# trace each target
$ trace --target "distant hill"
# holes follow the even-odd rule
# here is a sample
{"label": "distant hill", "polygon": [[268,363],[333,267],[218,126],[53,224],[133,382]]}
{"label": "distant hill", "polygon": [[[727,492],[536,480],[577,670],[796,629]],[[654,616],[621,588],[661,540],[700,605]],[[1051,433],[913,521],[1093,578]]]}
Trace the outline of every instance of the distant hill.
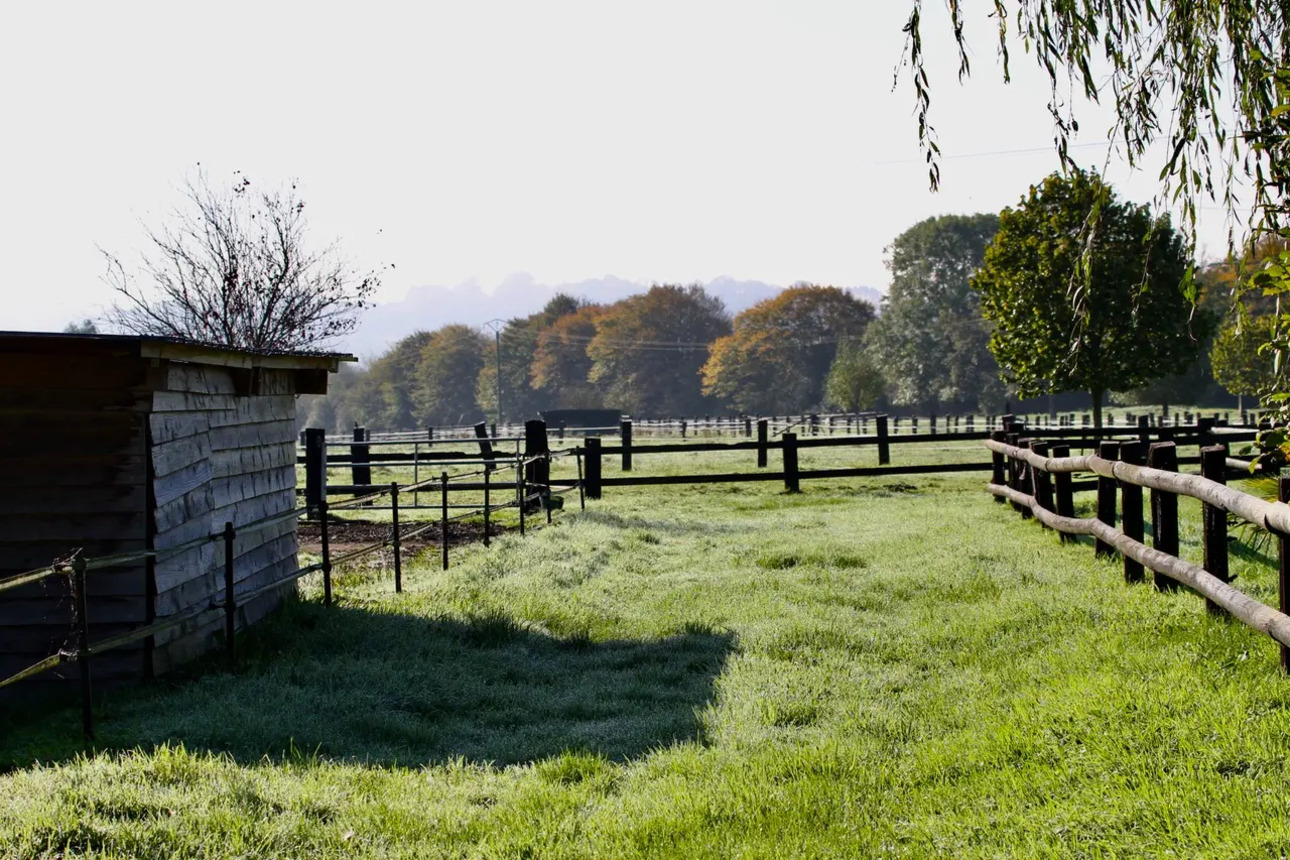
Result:
{"label": "distant hill", "polygon": [[[365,359],[378,356],[399,340],[418,330],[432,330],[454,322],[479,327],[490,320],[525,316],[540,310],[556,293],[564,293],[605,305],[649,289],[651,284],[627,281],[611,275],[579,282],[550,285],[537,283],[528,273],[515,273],[491,290],[472,282],[449,286],[421,286],[410,289],[402,301],[379,304],[365,312],[358,329],[338,346]],[[704,285],[705,289],[722,300],[732,315],[777,294],[783,287],[756,281],[740,281],[722,276]],[[844,287],[856,297],[878,306],[884,294],[871,286]]]}

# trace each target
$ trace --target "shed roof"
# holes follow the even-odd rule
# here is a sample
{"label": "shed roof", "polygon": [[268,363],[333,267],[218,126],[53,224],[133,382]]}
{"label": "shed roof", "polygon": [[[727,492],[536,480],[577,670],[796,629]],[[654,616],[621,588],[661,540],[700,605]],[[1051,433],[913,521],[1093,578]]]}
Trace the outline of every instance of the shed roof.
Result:
{"label": "shed roof", "polygon": [[0,331],[0,353],[31,352],[90,355],[101,354],[132,354],[141,359],[163,359],[234,368],[267,368],[293,370],[324,370],[336,373],[341,362],[358,361],[355,356],[345,353],[313,351],[305,352],[263,352],[156,336]]}

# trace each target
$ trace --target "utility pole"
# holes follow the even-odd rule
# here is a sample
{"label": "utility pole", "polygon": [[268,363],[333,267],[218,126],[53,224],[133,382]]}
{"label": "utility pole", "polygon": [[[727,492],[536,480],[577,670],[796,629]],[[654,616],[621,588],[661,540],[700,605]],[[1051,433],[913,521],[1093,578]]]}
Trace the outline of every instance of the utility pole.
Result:
{"label": "utility pole", "polygon": [[500,347],[500,333],[505,324],[505,320],[495,319],[483,324],[494,332],[495,338],[496,382],[496,426],[502,426],[502,381]]}

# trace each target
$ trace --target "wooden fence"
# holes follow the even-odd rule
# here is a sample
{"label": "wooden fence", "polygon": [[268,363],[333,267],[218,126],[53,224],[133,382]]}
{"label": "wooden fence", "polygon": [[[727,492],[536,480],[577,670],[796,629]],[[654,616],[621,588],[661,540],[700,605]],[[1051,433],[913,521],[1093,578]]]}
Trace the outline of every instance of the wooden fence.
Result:
{"label": "wooden fence", "polygon": [[[1052,445],[1019,426],[996,432],[986,444],[992,454],[992,477],[988,488],[999,503],[1009,502],[1024,517],[1032,517],[1063,535],[1094,536],[1094,551],[1102,557],[1120,553],[1126,583],[1144,582],[1146,569],[1153,572],[1156,587],[1167,590],[1184,584],[1204,597],[1211,612],[1225,613],[1270,636],[1280,645],[1281,666],[1290,672],[1290,522],[1290,476],[1279,477],[1279,502],[1270,502],[1226,486],[1228,471],[1249,465],[1228,457],[1226,445],[1202,445],[1199,458],[1200,475],[1179,472],[1178,442],[1166,440],[1145,445],[1138,441],[1100,441],[1095,455],[1071,456],[1067,445]],[[1279,607],[1273,610],[1230,585],[1227,532],[1229,514],[1275,535],[1279,546]],[[1200,565],[1179,558],[1178,496],[1185,496],[1202,501],[1203,561]],[[1097,492],[1096,517],[1074,517],[1074,492],[1087,488]],[[1152,546],[1145,544],[1143,488],[1150,490]],[[1096,479],[1086,483],[1073,481],[1076,473],[1091,473]]]}
{"label": "wooden fence", "polygon": [[[581,483],[550,483],[550,461],[557,455],[545,450],[536,456],[518,458],[517,496],[510,498],[510,482],[500,484],[504,501],[492,503],[491,478],[501,459],[474,471],[450,476],[447,472],[417,483],[401,485],[397,482],[366,488],[371,491],[343,502],[329,504],[324,493],[312,510],[306,507],[238,526],[230,521],[220,530],[175,547],[87,559],[78,549],[51,566],[0,579],[0,592],[55,577],[69,577],[72,597],[68,640],[63,649],[0,681],[0,689],[69,663],[78,667],[83,731],[87,741],[93,738],[92,664],[95,656],[146,640],[178,627],[195,628],[212,617],[224,616],[223,643],[229,672],[236,668],[235,632],[238,608],[257,598],[287,585],[310,573],[321,573],[324,605],[332,606],[332,569],[388,548],[392,549],[395,592],[402,592],[402,544],[439,526],[443,570],[449,566],[448,525],[455,520],[483,516],[483,544],[489,545],[491,515],[500,509],[518,508],[520,535],[525,534],[527,513],[544,510],[547,524],[552,523],[551,491],[576,487],[581,492]],[[134,562],[163,559],[209,543],[222,544],[224,557],[224,588],[208,605],[98,641],[91,641],[87,583],[94,573]],[[321,561],[303,566],[267,584],[239,592],[235,587],[235,539],[307,515],[316,517],[320,528]],[[391,517],[389,537],[336,555],[331,552],[330,531],[338,511],[369,506],[388,498]],[[418,523],[400,520],[400,499],[408,494],[438,490],[441,515],[438,522]],[[448,498],[454,481],[483,487],[483,503],[451,515]]]}

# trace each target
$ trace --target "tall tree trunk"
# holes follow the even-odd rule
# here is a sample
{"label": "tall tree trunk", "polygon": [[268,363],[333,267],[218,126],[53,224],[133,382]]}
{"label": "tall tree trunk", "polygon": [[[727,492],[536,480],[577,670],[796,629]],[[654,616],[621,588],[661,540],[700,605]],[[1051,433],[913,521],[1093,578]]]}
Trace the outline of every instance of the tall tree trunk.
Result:
{"label": "tall tree trunk", "polygon": [[1092,398],[1093,420],[1093,424],[1095,428],[1102,428],[1102,398],[1104,393],[1102,389],[1093,389],[1089,391]]}

